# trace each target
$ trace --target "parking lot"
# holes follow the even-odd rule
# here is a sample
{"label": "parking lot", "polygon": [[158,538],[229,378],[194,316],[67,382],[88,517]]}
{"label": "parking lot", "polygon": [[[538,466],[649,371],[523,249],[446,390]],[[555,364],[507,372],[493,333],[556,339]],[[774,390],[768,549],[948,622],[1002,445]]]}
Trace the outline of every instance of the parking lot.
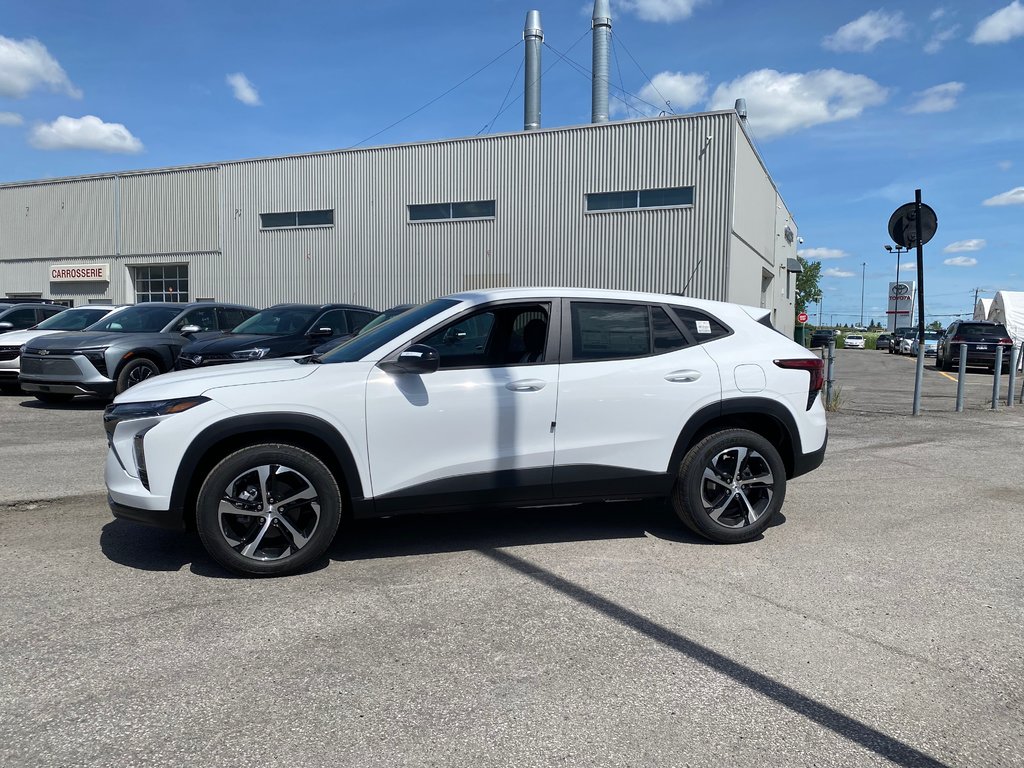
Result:
{"label": "parking lot", "polygon": [[299,576],[265,581],[232,578],[208,558],[196,539],[111,519],[102,494],[102,402],[85,400],[63,407],[45,407],[24,396],[0,396],[4,506],[0,506],[0,663],[0,764],[5,766],[82,765],[480,766],[617,765],[1012,766],[1024,762],[1024,601],[1022,501],[1024,406],[989,411],[992,376],[968,372],[967,412],[953,413],[957,375],[926,369],[921,418],[910,416],[915,361],[873,351],[839,350],[836,365],[842,405],[830,418],[830,448],[822,468],[790,483],[783,517],[759,541],[733,546],[711,545],[689,534],[663,505],[630,503],[371,521],[346,527],[321,566]]}

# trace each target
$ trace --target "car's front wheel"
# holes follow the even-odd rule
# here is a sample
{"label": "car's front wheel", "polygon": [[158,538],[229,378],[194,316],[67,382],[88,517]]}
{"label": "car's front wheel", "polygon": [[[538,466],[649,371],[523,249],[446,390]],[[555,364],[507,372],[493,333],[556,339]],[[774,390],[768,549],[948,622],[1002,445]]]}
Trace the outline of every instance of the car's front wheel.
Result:
{"label": "car's front wheel", "polygon": [[229,455],[214,467],[201,485],[196,508],[198,532],[205,547],[212,557],[225,567],[240,574],[255,576],[277,576],[300,570],[324,554],[337,532],[342,510],[342,495],[337,481],[328,467],[312,453],[288,444],[266,443],[247,447]]}
{"label": "car's front wheel", "polygon": [[709,435],[690,448],[680,465],[672,497],[673,507],[682,521],[695,532],[714,541],[724,543],[738,543],[754,539],[765,529],[784,502],[786,487],[785,467],[777,450],[768,440],[753,432],[741,429],[728,429]]}
{"label": "car's front wheel", "polygon": [[160,368],[150,359],[140,357],[131,360],[124,365],[117,376],[116,385],[116,393],[120,394],[129,388],[151,377],[161,373]]}

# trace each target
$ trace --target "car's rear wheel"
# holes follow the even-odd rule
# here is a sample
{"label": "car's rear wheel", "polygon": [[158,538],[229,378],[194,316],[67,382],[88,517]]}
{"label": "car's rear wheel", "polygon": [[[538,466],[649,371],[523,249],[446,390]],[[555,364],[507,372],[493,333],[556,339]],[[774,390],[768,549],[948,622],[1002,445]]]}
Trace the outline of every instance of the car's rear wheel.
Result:
{"label": "car's rear wheel", "polygon": [[673,507],[683,523],[697,533],[716,542],[737,543],[755,539],[769,524],[784,502],[786,487],[785,467],[776,448],[762,436],[744,429],[728,429],[709,435],[690,448],[680,465],[672,497]]}
{"label": "car's rear wheel", "polygon": [[33,394],[39,401],[50,404],[58,404],[70,402],[74,398],[73,394],[45,392],[37,392]]}
{"label": "car's rear wheel", "polygon": [[160,369],[154,361],[140,357],[129,361],[121,368],[116,381],[116,393],[120,394],[129,388],[151,377],[161,373]]}
{"label": "car's rear wheel", "polygon": [[312,453],[288,444],[267,443],[254,445],[235,452],[219,462],[204,480],[197,499],[197,526],[202,542],[212,557],[225,567],[240,574],[255,576],[283,575],[302,569],[323,555],[337,532],[342,510],[342,495],[338,483],[329,468]]}

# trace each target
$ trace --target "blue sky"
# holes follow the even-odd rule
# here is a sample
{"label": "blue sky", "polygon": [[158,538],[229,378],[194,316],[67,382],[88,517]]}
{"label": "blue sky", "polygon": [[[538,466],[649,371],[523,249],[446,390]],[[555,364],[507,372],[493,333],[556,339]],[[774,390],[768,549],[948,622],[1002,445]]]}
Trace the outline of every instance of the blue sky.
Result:
{"label": "blue sky", "polygon": [[[863,272],[865,320],[883,317],[887,282],[895,277],[896,258],[883,250],[889,214],[919,187],[939,218],[939,232],[925,250],[926,312],[945,322],[972,308],[974,288],[1024,291],[1024,1],[813,3],[784,0],[613,0],[612,91],[631,103],[612,98],[613,120],[670,109],[677,114],[731,106],[737,96],[745,97],[758,148],[799,226],[804,256],[823,261],[824,320],[858,322]],[[112,2],[72,3],[55,0],[0,0],[0,182],[522,130],[522,29],[527,10],[539,8],[545,33],[542,122],[545,127],[586,123],[590,118],[589,54],[591,3],[586,0],[403,2]],[[483,71],[431,105],[406,117],[483,67]]]}

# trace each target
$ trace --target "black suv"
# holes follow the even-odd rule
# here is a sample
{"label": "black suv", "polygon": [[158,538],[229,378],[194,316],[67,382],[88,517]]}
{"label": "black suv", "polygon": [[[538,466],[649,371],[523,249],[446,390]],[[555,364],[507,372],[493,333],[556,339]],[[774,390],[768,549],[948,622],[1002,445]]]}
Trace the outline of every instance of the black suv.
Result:
{"label": "black suv", "polygon": [[0,333],[11,331],[27,329],[50,317],[63,311],[68,307],[60,305],[43,303],[12,303],[0,302]]}
{"label": "black suv", "polygon": [[347,304],[278,304],[259,312],[227,333],[198,339],[184,346],[179,354],[176,366],[179,370],[208,366],[271,358],[308,355],[318,346],[331,339],[348,338],[380,314],[365,307]]}
{"label": "black suv", "polygon": [[1002,372],[1008,372],[1009,368],[1010,352],[1013,342],[1003,324],[989,321],[958,321],[953,322],[947,329],[939,342],[936,353],[936,366],[946,371],[951,370],[959,365],[961,344],[967,344],[967,366],[987,367],[990,371],[994,371],[996,350],[1001,349],[1003,357]]}

